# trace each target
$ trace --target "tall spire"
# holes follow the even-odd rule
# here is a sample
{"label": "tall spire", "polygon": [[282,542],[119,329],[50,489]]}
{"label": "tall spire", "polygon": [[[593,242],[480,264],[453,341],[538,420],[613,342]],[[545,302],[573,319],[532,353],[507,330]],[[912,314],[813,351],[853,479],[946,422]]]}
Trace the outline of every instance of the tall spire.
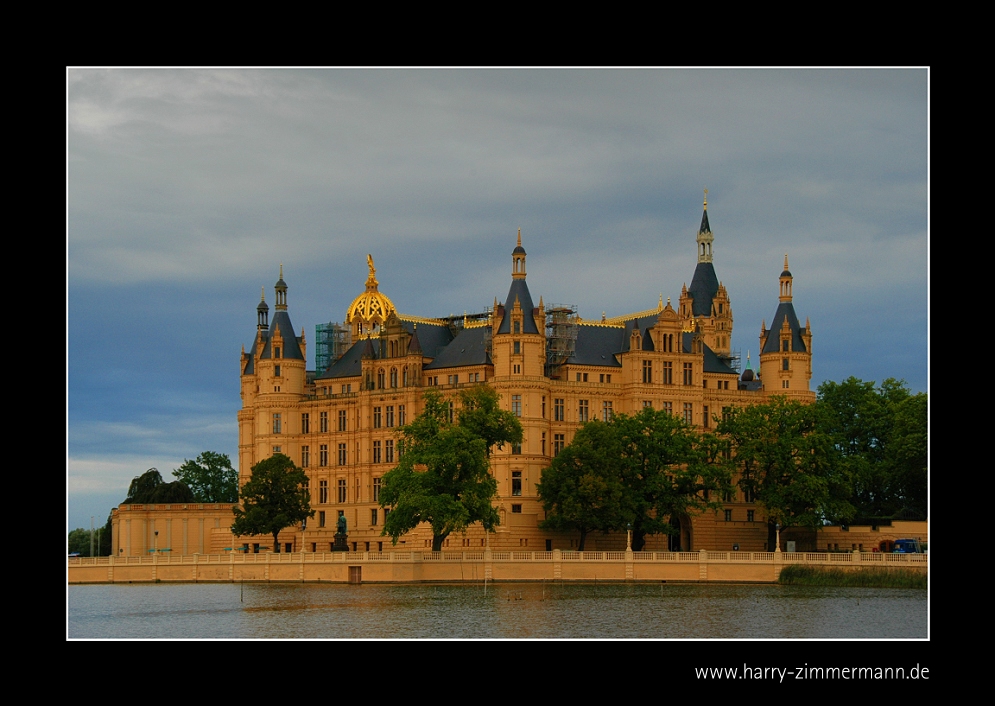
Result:
{"label": "tall spire", "polygon": [[287,311],[287,305],[286,297],[287,293],[287,285],[283,279],[282,264],[281,262],[279,272],[279,278],[275,286],[276,300],[276,304],[275,309],[278,311]]}
{"label": "tall spire", "polygon": [[261,286],[261,300],[257,308],[257,328],[260,330],[268,330],[268,316],[269,308],[265,301],[265,288]]}
{"label": "tall spire", "polygon": [[779,301],[784,302],[792,302],[792,282],[793,278],[788,268],[788,256],[785,252],[784,265],[784,269],[781,274],[779,280]]}
{"label": "tall spire", "polygon": [[524,279],[526,276],[526,252],[521,243],[521,229],[519,226],[517,245],[513,252],[513,270],[512,275],[513,279]]}
{"label": "tall spire", "polygon": [[703,212],[701,223],[697,235],[696,240],[698,244],[698,263],[712,263],[712,247],[713,237],[710,228],[707,213],[707,195],[708,191],[706,187],[704,191]]}

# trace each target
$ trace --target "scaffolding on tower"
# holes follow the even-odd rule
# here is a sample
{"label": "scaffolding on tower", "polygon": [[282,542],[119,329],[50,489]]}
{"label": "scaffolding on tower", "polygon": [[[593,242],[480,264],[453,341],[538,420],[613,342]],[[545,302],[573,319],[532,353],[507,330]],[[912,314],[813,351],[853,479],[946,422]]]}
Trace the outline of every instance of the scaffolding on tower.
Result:
{"label": "scaffolding on tower", "polygon": [[551,304],[546,310],[546,376],[550,378],[558,378],[560,367],[575,353],[578,334],[578,317],[576,305],[567,306],[558,304]]}
{"label": "scaffolding on tower", "polygon": [[316,333],[315,356],[316,363],[315,368],[319,375],[340,358],[346,351],[349,345],[350,336],[348,328],[339,323],[331,322],[323,324],[317,324],[315,328]]}

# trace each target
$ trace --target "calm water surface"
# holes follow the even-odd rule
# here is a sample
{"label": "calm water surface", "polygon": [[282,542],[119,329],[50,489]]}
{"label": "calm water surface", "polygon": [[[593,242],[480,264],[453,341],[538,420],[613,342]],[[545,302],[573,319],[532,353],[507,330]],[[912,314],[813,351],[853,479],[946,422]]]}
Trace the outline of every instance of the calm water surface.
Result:
{"label": "calm water surface", "polygon": [[923,590],[818,587],[762,585],[672,584],[544,584],[476,585],[181,584],[68,586],[68,636],[72,638],[927,638],[927,592]]}

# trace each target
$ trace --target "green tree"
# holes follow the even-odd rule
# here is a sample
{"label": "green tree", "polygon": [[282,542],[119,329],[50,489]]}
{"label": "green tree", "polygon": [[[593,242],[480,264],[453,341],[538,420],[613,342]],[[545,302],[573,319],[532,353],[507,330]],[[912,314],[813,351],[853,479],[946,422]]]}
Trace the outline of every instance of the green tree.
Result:
{"label": "green tree", "polygon": [[285,455],[278,453],[254,465],[251,470],[251,478],[241,489],[240,505],[233,508],[235,519],[231,527],[232,532],[235,536],[272,534],[274,551],[279,552],[278,534],[283,529],[297,524],[315,515],[315,511],[310,508],[310,500],[307,488],[308,476]]}
{"label": "green tree", "polygon": [[432,551],[440,551],[444,540],[453,532],[464,531],[471,524],[479,521],[488,532],[499,523],[498,513],[491,503],[498,486],[489,472],[490,447],[508,442],[519,443],[522,437],[521,425],[511,413],[500,409],[497,393],[482,385],[461,393],[459,410],[451,414],[450,402],[433,389],[425,393],[425,409],[411,423],[400,428],[400,458],[397,466],[383,476],[379,503],[390,510],[385,520],[382,535],[391,537],[395,544],[402,535],[424,522],[431,526],[433,535]]}
{"label": "green tree", "polygon": [[620,445],[621,456],[616,463],[622,478],[626,513],[632,526],[632,549],[639,552],[644,548],[646,535],[676,532],[676,519],[690,517],[708,508],[717,508],[721,505],[715,495],[729,488],[731,472],[721,453],[727,444],[711,434],[700,434],[680,417],[647,407],[634,415],[617,414],[609,424],[614,430]]}
{"label": "green tree", "polygon": [[130,485],[127,497],[123,503],[128,504],[186,503],[194,502],[194,496],[190,489],[183,483],[179,481],[164,483],[160,474],[156,468],[151,468],[140,476],[134,478]]}
{"label": "green tree", "polygon": [[734,455],[733,461],[740,477],[739,483],[768,517],[768,550],[774,550],[776,527],[802,526],[817,530],[827,521],[849,521],[855,512],[850,501],[850,481],[841,470],[836,451],[829,436],[818,426],[819,412],[817,405],[806,405],[777,396],[768,403],[732,409],[727,417],[719,423],[717,431],[730,441]]}
{"label": "green tree", "polygon": [[848,477],[853,489],[853,500],[857,516],[870,519],[891,517],[900,510],[910,508],[924,516],[926,512],[926,482],[927,402],[925,394],[911,395],[904,381],[891,378],[884,380],[880,386],[851,377],[840,383],[828,381],[818,386],[819,426],[830,438],[839,455],[840,470]]}
{"label": "green tree", "polygon": [[[91,531],[86,528],[77,528],[68,533],[68,554],[77,553],[81,556],[87,557],[91,556]],[[111,552],[111,516],[108,516],[107,524],[103,527],[98,527],[93,530],[92,536],[94,556],[109,556]]]}
{"label": "green tree", "polygon": [[588,534],[593,531],[607,532],[624,528],[629,515],[623,501],[625,494],[619,467],[622,453],[616,428],[607,423],[592,421],[579,429],[572,442],[557,455],[543,472],[537,489],[546,517],[539,525],[544,529],[562,531],[578,531],[580,535],[578,550],[583,552]]}
{"label": "green tree", "polygon": [[195,502],[238,502],[238,473],[232,466],[229,455],[206,451],[193,460],[185,459],[183,464],[173,472],[173,476],[188,486],[193,493]]}

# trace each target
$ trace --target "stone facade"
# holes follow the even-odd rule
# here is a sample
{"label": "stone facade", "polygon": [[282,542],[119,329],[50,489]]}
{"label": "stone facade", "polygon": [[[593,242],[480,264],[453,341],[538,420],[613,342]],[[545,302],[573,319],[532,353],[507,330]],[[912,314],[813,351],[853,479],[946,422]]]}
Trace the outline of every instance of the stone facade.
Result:
{"label": "stone facade", "polygon": [[[306,371],[306,334],[297,335],[291,325],[282,271],[275,288],[275,312],[271,322],[265,300],[257,308],[257,329],[249,351],[240,360],[242,409],[238,412],[240,482],[247,482],[253,464],[280,451],[307,471],[315,517],[293,535],[294,551],[329,551],[339,514],[346,516],[351,550],[386,551],[392,544],[381,535],[385,510],[378,505],[379,478],[396,464],[397,429],[420,412],[426,387],[450,396],[470,385],[487,384],[497,391],[504,407],[519,416],[525,433],[521,447],[508,445],[492,454],[492,471],[498,482],[499,529],[490,538],[478,527],[446,539],[446,547],[545,550],[576,548],[578,536],[545,532],[537,528],[543,514],[535,489],[543,470],[586,420],[639,411],[645,405],[666,409],[703,428],[712,427],[727,407],[764,402],[772,393],[812,402],[812,328],[800,326],[792,305],[792,278],[785,255],[777,309],[770,329],[761,325],[758,372],[742,370],[732,345],[733,317],[730,295],[715,275],[706,199],[697,238],[697,263],[690,287],[684,285],[676,308],[661,299],[653,309],[618,317],[583,320],[571,308],[533,302],[526,280],[526,253],[519,234],[512,256],[511,286],[506,301],[462,317],[430,318],[401,314],[380,290],[371,256],[365,289],[345,311],[346,343],[325,370]],[[738,490],[720,511],[682,520],[680,538],[649,537],[646,550],[765,550],[766,520]],[[431,545],[428,527],[414,530],[401,540],[405,548],[422,550]],[[591,536],[590,549],[625,550],[625,536]]]}

